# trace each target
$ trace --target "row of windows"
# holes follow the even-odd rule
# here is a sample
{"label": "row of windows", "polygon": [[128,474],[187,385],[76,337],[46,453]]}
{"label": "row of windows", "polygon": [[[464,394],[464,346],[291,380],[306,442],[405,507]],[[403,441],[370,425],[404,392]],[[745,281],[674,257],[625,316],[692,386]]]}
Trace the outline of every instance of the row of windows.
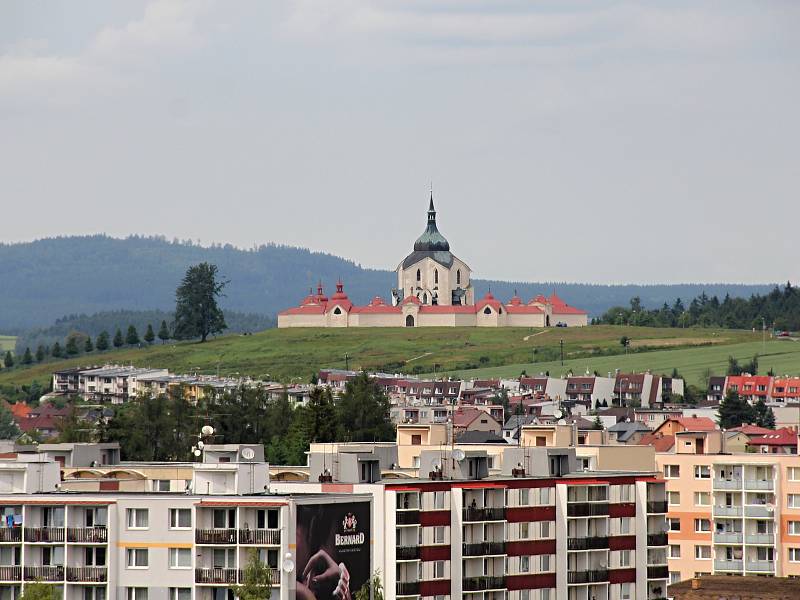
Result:
{"label": "row of windows", "polygon": [[[192,594],[191,588],[186,588],[170,587],[169,590],[168,600],[191,600]],[[126,590],[126,600],[148,600],[148,588],[144,587],[128,587]],[[92,600],[104,600],[104,595],[103,593],[103,599],[96,597]]]}
{"label": "row of windows", "polygon": [[[694,479],[711,479],[711,465],[694,465]],[[665,479],[676,479],[680,477],[680,469],[681,465],[673,464],[666,464],[663,469]],[[800,467],[786,467],[788,481],[800,481]]]}
{"label": "row of windows", "polygon": [[[149,508],[127,508],[126,513],[126,520],[127,528],[136,530],[149,529]],[[169,529],[190,529],[192,525],[192,519],[191,508],[169,508]],[[261,529],[277,529],[279,525],[279,509],[256,510],[256,528]],[[213,528],[235,528],[235,509],[214,509],[212,518]]]}

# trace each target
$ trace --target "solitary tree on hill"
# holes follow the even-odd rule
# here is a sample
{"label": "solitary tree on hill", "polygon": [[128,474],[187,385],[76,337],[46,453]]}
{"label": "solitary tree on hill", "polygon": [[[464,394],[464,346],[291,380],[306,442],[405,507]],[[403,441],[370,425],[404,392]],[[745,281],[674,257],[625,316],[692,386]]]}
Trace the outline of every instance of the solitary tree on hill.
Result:
{"label": "solitary tree on hill", "polygon": [[22,364],[29,365],[33,363],[33,357],[31,351],[29,347],[28,348],[27,346],[22,359]]}
{"label": "solitary tree on hill", "polygon": [[87,336],[84,346],[84,351],[88,353],[93,352],[94,350],[94,346],[90,336]]}
{"label": "solitary tree on hill", "polygon": [[36,354],[36,361],[38,362],[42,362],[45,358],[47,353],[45,348],[42,344],[37,347]]}
{"label": "solitary tree on hill", "polygon": [[158,337],[162,342],[163,345],[166,341],[170,339],[170,335],[168,327],[166,321],[163,319],[160,328],[158,332]]}
{"label": "solitary tree on hill", "polygon": [[139,344],[140,340],[136,329],[133,325],[129,325],[127,332],[125,341],[129,345],[135,345]]}
{"label": "solitary tree on hill", "polygon": [[222,332],[227,326],[225,322],[223,313],[217,303],[217,298],[224,295],[223,290],[229,281],[217,281],[217,275],[218,269],[215,265],[204,262],[189,268],[176,291],[176,304],[174,334],[175,339],[190,339],[199,337],[201,342],[205,342],[208,335]]}
{"label": "solitary tree on hill", "polygon": [[61,358],[63,355],[63,351],[61,346],[59,342],[57,340],[52,347],[51,355],[55,358]]}
{"label": "solitary tree on hill", "polygon": [[121,348],[124,344],[124,339],[121,331],[118,327],[113,338],[113,346],[116,348]]}
{"label": "solitary tree on hill", "polygon": [[149,324],[148,323],[146,332],[144,336],[143,340],[149,344],[150,344],[154,341],[155,337],[155,335],[151,324]]}
{"label": "solitary tree on hill", "polygon": [[74,356],[78,354],[79,350],[76,336],[68,336],[65,347],[65,351],[68,356]]}
{"label": "solitary tree on hill", "polygon": [[109,349],[109,336],[108,332],[104,330],[97,336],[95,344],[96,349],[101,352],[105,351]]}
{"label": "solitary tree on hill", "polygon": [[6,368],[10,368],[14,366],[14,358],[10,350],[6,352],[4,359],[4,367]]}

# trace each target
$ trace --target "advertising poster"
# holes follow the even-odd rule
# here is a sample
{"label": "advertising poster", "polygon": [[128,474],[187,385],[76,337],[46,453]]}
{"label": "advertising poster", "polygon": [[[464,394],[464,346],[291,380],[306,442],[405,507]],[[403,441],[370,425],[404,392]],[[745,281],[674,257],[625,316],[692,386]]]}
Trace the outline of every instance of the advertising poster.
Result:
{"label": "advertising poster", "polygon": [[297,510],[297,586],[296,599],[301,600],[351,600],[355,594],[370,579],[371,563],[370,520],[370,502],[347,502],[306,505],[298,505]]}

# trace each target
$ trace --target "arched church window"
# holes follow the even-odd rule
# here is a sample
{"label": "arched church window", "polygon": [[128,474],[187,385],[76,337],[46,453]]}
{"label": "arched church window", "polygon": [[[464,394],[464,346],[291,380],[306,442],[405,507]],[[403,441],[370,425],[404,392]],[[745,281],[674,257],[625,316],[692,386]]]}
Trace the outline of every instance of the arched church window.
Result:
{"label": "arched church window", "polygon": [[434,283],[437,284],[439,283],[438,270],[439,269],[435,269],[434,274]]}
{"label": "arched church window", "polygon": [[420,269],[418,269],[416,274],[416,278],[417,282],[420,282],[421,280],[421,273]]}
{"label": "arched church window", "polygon": [[457,285],[460,285],[461,283],[461,276],[460,269],[458,269],[456,275],[456,281]]}
{"label": "arched church window", "polygon": [[334,309],[333,314],[338,315],[339,315],[343,312],[341,310],[338,306]]}
{"label": "arched church window", "polygon": [[427,296],[426,292],[423,296],[422,300],[423,304],[427,304]]}
{"label": "arched church window", "polygon": [[489,315],[491,314],[491,310],[488,306],[483,310],[484,314]]}

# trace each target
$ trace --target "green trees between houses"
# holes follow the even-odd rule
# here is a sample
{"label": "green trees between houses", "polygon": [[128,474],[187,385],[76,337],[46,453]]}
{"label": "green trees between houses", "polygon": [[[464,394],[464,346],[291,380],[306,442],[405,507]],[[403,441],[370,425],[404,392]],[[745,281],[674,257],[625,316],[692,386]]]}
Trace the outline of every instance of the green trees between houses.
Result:
{"label": "green trees between houses", "polygon": [[24,592],[19,596],[18,600],[56,600],[57,595],[56,592],[55,585],[43,583],[39,581],[25,583]]}
{"label": "green trees between houses", "polygon": [[272,592],[272,571],[269,566],[260,560],[258,550],[251,548],[248,553],[248,559],[245,567],[243,571],[242,583],[236,589],[236,596],[241,600],[269,600]]}
{"label": "green trees between houses", "polygon": [[14,440],[20,435],[20,431],[13,418],[13,416],[10,410],[4,402],[0,406],[0,439],[5,440]]}
{"label": "green trees between houses", "polygon": [[741,398],[737,392],[729,390],[720,404],[718,411],[720,428],[727,429],[738,427],[749,422],[761,427],[775,429],[775,417],[771,408],[767,406],[763,400],[759,399],[754,405],[750,405],[745,399]]}
{"label": "green trees between houses", "polygon": [[259,387],[243,387],[209,402],[202,400],[195,404],[189,402],[180,388],[172,388],[169,394],[153,398],[141,397],[114,408],[115,414],[106,424],[101,424],[92,437],[99,441],[119,441],[124,460],[164,461],[175,460],[191,460],[190,451],[200,427],[206,420],[215,427],[215,440],[226,443],[259,443],[264,445],[267,461],[277,464],[305,464],[307,451],[311,442],[331,442],[335,440],[362,441],[392,441],[395,436],[389,410],[389,402],[384,392],[362,373],[347,385],[341,397],[335,401],[327,388],[313,388],[307,404],[294,407],[286,392],[274,398]]}
{"label": "green trees between houses", "polygon": [[227,328],[222,311],[217,304],[217,298],[223,295],[223,291],[228,282],[217,279],[218,266],[204,262],[189,268],[176,291],[176,301],[174,335],[175,339],[191,339],[199,337],[201,342],[205,342],[208,336],[212,334],[220,333]]}

